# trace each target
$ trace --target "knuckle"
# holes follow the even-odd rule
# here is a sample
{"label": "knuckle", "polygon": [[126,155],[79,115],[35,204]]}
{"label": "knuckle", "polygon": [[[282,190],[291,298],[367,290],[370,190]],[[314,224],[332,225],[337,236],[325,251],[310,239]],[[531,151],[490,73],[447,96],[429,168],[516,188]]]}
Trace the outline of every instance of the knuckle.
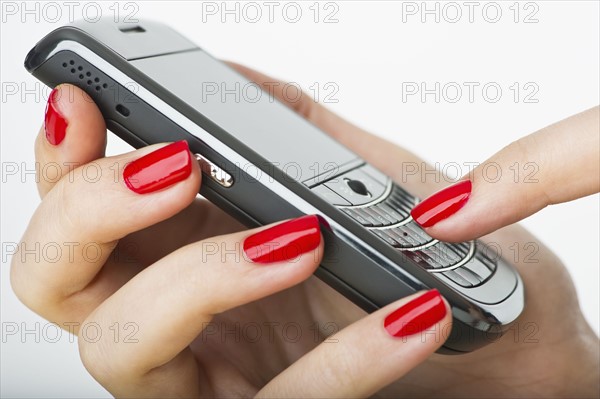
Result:
{"label": "knuckle", "polygon": [[104,386],[117,383],[124,381],[130,381],[134,378],[135,368],[125,366],[116,352],[115,344],[111,339],[110,331],[106,331],[103,325],[91,319],[88,319],[82,323],[78,338],[78,345],[80,357],[82,363],[88,372],[98,381]]}

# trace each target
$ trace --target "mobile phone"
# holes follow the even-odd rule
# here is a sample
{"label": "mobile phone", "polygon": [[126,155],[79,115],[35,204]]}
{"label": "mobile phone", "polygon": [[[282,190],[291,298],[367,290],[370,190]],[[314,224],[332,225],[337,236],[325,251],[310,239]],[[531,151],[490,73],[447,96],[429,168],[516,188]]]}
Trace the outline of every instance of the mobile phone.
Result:
{"label": "mobile phone", "polygon": [[315,275],[368,312],[420,290],[436,287],[452,306],[453,329],[438,332],[448,337],[440,353],[467,353],[497,339],[521,313],[524,307],[524,287],[518,272],[494,250],[481,242],[443,243],[430,237],[410,218],[410,211],[419,200],[388,177],[231,68],[208,54],[192,42],[165,25],[151,21],[124,24],[102,19],[96,23],[79,22],[56,29],[43,38],[27,55],[24,67],[51,88],[60,83],[72,83],[87,92],[99,107],[110,130],[136,148],[156,143],[185,140],[203,165],[202,195],[249,226],[258,226],[307,214],[319,214],[324,222],[325,254]]}

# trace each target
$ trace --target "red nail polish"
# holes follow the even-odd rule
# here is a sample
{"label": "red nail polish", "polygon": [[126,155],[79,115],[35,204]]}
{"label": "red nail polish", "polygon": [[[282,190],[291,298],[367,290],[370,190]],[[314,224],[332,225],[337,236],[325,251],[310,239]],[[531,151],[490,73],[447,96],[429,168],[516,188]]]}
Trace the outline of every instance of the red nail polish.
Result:
{"label": "red nail polish", "polygon": [[472,184],[470,180],[464,180],[439,191],[424,200],[415,206],[411,212],[411,216],[417,223],[423,227],[430,227],[442,220],[447,218],[455,213],[464,206],[470,196],[472,188]]}
{"label": "red nail polish", "polygon": [[384,326],[388,333],[395,337],[403,337],[415,334],[427,329],[444,318],[447,312],[446,307],[437,289],[432,289],[399,308],[387,316],[384,322]]}
{"label": "red nail polish", "polygon": [[186,179],[191,174],[192,166],[191,155],[186,141],[179,141],[163,147],[140,158],[128,164],[123,171],[124,180],[128,188],[137,193],[142,194],[153,192],[164,188]]}
{"label": "red nail polish", "polygon": [[58,88],[54,88],[51,93],[48,99],[45,112],[45,121],[44,125],[46,138],[50,144],[57,145],[61,143],[65,137],[68,123],[58,110],[57,105],[60,97]]}
{"label": "red nail polish", "polygon": [[257,233],[246,238],[243,244],[244,251],[250,260],[257,263],[269,263],[280,262],[296,258],[301,254],[305,253],[314,249],[318,246],[321,240],[320,227],[318,218],[314,215],[308,215],[299,218],[287,221]]}

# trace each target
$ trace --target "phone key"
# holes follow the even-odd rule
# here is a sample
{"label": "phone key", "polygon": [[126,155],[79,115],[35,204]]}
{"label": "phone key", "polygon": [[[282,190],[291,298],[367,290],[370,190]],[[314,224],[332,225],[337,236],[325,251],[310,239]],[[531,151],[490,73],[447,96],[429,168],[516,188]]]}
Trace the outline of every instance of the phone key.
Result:
{"label": "phone key", "polygon": [[404,220],[405,219],[409,216],[410,212],[412,209],[412,207],[407,207],[401,204],[394,200],[391,197],[387,199],[381,204],[384,204],[397,213],[401,216],[400,220]]}
{"label": "phone key", "polygon": [[478,259],[478,257],[475,257],[461,267],[470,271],[478,276],[482,282],[488,279],[492,275],[493,271],[488,268],[485,264]]}
{"label": "phone key", "polygon": [[364,217],[362,213],[352,208],[342,208],[343,211],[356,221],[362,225],[368,227],[372,226],[371,222]]}
{"label": "phone key", "polygon": [[429,242],[433,240],[433,238],[432,238],[413,221],[412,221],[402,226],[406,229],[410,231],[411,235],[412,235],[416,238],[418,238],[418,241],[422,243],[421,245],[422,245]]}
{"label": "phone key", "polygon": [[397,223],[405,219],[408,215],[403,216],[403,215],[396,211],[394,209],[384,202],[378,204],[374,207],[381,213],[382,213],[387,216],[387,217],[392,223],[393,224]]}
{"label": "phone key", "polygon": [[427,255],[434,265],[438,265],[437,267],[433,267],[434,269],[439,268],[444,268],[449,267],[456,264],[462,260],[462,258],[448,248],[447,244],[443,243],[438,243],[430,247],[425,248],[419,251]]}
{"label": "phone key", "polygon": [[419,251],[406,251],[401,253],[416,263],[423,268],[428,270],[433,269],[444,267],[434,260],[429,257],[425,252]]}
{"label": "phone key", "polygon": [[401,249],[406,249],[413,248],[419,246],[419,242],[416,240],[406,232],[401,231],[398,227],[387,230],[388,234],[392,235],[399,243],[398,248]]}
{"label": "phone key", "polygon": [[404,218],[408,217],[413,207],[407,204],[402,202],[395,198],[391,197],[386,200],[386,204],[393,208],[394,209],[398,212],[404,215],[405,215]]}
{"label": "phone key", "polygon": [[409,212],[414,206],[416,202],[416,199],[404,190],[399,187],[400,186],[395,186],[391,193],[389,199],[395,202],[403,207],[408,208]]}
{"label": "phone key", "polygon": [[449,279],[455,283],[463,287],[469,288],[473,286],[470,282],[458,274],[457,274],[455,270],[451,270],[447,271],[442,273],[442,274]]}
{"label": "phone key", "polygon": [[480,285],[482,281],[477,275],[473,273],[469,270],[462,267],[458,267],[460,268],[453,269],[454,272],[466,280],[474,286]]}
{"label": "phone key", "polygon": [[439,247],[439,253],[441,256],[449,266],[456,264],[462,260],[463,260],[466,255],[466,253],[461,256],[452,248],[451,244],[440,244]]}
{"label": "phone key", "polygon": [[387,217],[387,215],[382,211],[377,208],[377,206],[373,206],[368,208],[362,208],[366,210],[367,210],[373,214],[377,216],[377,217],[383,224],[383,226],[387,226],[392,224],[396,222],[392,219]]}
{"label": "phone key", "polygon": [[312,189],[313,193],[314,192],[324,199],[330,203],[334,205],[338,205],[347,206],[351,205],[350,203],[340,196],[325,186],[323,184]]}
{"label": "phone key", "polygon": [[387,243],[392,246],[397,247],[398,243],[393,237],[386,233],[387,230],[383,229],[373,229],[372,231],[379,237]]}
{"label": "phone key", "polygon": [[478,244],[477,251],[477,256],[480,261],[489,269],[493,272],[496,268],[498,257],[499,259],[499,254],[496,250],[482,244]]}
{"label": "phone key", "polygon": [[413,222],[412,221],[404,225],[395,227],[391,229],[392,233],[399,237],[398,241],[404,245],[400,246],[405,249],[420,246],[432,241],[433,239],[430,237]]}
{"label": "phone key", "polygon": [[445,243],[445,247],[447,248],[447,252],[448,256],[462,260],[463,259],[468,255],[470,247],[469,245],[464,246],[453,243]]}
{"label": "phone key", "polygon": [[388,223],[386,219],[374,212],[373,212],[368,208],[357,208],[356,211],[360,212],[362,216],[370,222],[372,226],[377,227],[381,227]]}

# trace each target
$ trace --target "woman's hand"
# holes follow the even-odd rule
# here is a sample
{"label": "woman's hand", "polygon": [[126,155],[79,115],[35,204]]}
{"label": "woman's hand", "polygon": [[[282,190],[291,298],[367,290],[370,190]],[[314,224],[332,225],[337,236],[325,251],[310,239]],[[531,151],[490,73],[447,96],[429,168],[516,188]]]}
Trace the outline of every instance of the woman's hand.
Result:
{"label": "woman's hand", "polygon": [[[532,242],[539,246],[535,264],[514,258],[527,287],[527,309],[513,329],[499,341],[473,353],[456,357],[430,355],[443,343],[439,332],[452,321],[435,293],[415,294],[368,316],[319,280],[309,277],[319,262],[322,246],[319,235],[316,246],[293,259],[269,264],[253,262],[244,250],[253,235],[270,227],[240,233],[241,226],[209,203],[195,198],[201,174],[193,161],[188,173],[177,172],[170,185],[153,192],[138,194],[141,174],[127,183],[122,172],[126,164],[165,146],[154,146],[116,157],[104,158],[105,127],[96,106],[76,88],[61,86],[75,94],[74,101],[59,100],[56,108],[68,123],[65,137],[41,131],[35,146],[39,165],[61,165],[62,179],[39,179],[43,199],[12,262],[11,280],[16,293],[27,305],[45,317],[78,334],[82,360],[92,375],[116,396],[309,396],[330,397],[367,396],[395,381],[380,393],[387,396],[507,397],[524,396],[590,396],[598,394],[598,341],[580,313],[571,281],[559,261],[533,237],[514,225],[489,238],[506,250],[511,244]],[[413,155],[346,122],[303,96],[303,100],[288,105],[391,176],[400,177],[399,162],[421,162]],[[425,299],[431,310],[414,322],[429,332],[400,338],[401,332],[392,321]],[[29,259],[24,249],[49,243],[75,249],[69,259]],[[415,180],[402,184],[421,197],[438,188]],[[275,81],[238,65],[240,71],[259,83]],[[102,178],[98,182],[85,174],[100,169]],[[86,244],[99,253],[99,257],[80,251]],[[307,228],[302,236],[314,236],[315,228]],[[60,126],[55,116],[45,126]],[[342,330],[326,341],[325,333]],[[274,243],[284,242],[270,231]],[[272,93],[285,101],[281,91]],[[101,338],[91,333],[100,330]]]}
{"label": "woman's hand", "polygon": [[[78,335],[81,358],[92,375],[115,396],[296,396],[368,396],[401,377],[439,348],[443,342],[439,337],[416,334],[416,330],[449,328],[452,321],[448,306],[436,290],[409,296],[351,324],[336,335],[335,342],[324,342],[311,309],[320,304],[302,288],[285,291],[310,277],[321,260],[323,246],[318,216],[311,215],[254,230],[237,232],[241,227],[207,202],[195,199],[201,180],[200,170],[185,142],[155,145],[114,157],[103,157],[106,138],[105,124],[97,108],[83,92],[72,86],[62,85],[53,92],[46,112],[45,128],[40,131],[36,144],[36,157],[43,171],[51,165],[61,165],[60,174],[51,180],[40,174],[41,204],[33,216],[12,263],[11,280],[16,293],[24,303],[39,314]],[[56,251],[36,259],[29,258],[26,248],[51,248]]]}
{"label": "woman's hand", "polygon": [[411,213],[414,219],[432,236],[441,240],[458,242],[473,239],[492,232],[502,227],[515,223],[547,206],[573,200],[600,192],[600,108],[596,107],[552,125],[512,143],[484,162],[457,183],[436,193],[420,203]]}

